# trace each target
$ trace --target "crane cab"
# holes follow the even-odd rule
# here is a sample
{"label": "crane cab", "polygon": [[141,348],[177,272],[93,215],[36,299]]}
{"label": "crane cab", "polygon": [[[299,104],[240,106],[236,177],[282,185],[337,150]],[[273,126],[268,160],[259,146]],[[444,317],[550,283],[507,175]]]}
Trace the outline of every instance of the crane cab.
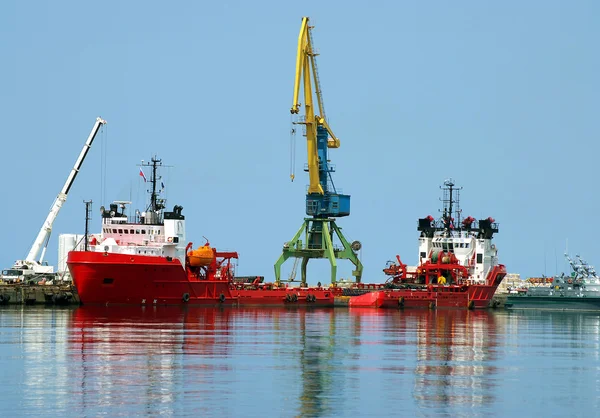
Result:
{"label": "crane cab", "polygon": [[306,197],[306,214],[310,216],[321,217],[342,217],[350,215],[350,195],[336,194],[329,193],[324,195],[316,194],[308,194]]}

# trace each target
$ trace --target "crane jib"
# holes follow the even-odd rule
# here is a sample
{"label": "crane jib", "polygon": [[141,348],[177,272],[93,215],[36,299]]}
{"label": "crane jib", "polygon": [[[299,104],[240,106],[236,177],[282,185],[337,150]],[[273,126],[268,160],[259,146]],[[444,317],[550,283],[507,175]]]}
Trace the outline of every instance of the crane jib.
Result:
{"label": "crane jib", "polygon": [[[26,258],[25,262],[21,261],[21,264],[41,263],[44,255],[45,251],[42,251],[42,255],[39,260],[35,260],[43,246],[44,250],[48,244],[50,234],[52,230],[52,226],[64,202],[66,201],[67,195],[95,138],[101,126],[107,122],[98,117],[75,164],[68,177],[63,188],[55,200]],[[18,260],[15,265],[20,263]]]}

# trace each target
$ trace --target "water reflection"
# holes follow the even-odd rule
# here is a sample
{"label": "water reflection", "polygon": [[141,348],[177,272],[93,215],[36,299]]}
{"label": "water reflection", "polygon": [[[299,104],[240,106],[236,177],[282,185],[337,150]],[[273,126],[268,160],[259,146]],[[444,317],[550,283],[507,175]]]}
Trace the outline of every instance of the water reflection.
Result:
{"label": "water reflection", "polygon": [[506,312],[346,309],[230,309],[162,307],[106,308],[82,307],[75,309],[0,309],[0,365],[4,372],[0,377],[5,397],[16,401],[1,405],[6,416],[21,412],[70,416],[122,415],[269,416],[358,416],[400,414],[410,416],[437,415],[462,416],[513,415],[569,414],[579,406],[600,407],[599,369],[595,368],[600,354],[600,314],[549,312]]}
{"label": "water reflection", "polygon": [[335,388],[340,388],[340,381],[343,382],[343,371],[340,367],[339,361],[336,357],[336,352],[341,348],[336,343],[336,319],[333,309],[319,312],[309,316],[305,314],[301,315],[300,327],[301,343],[300,355],[301,373],[301,388],[299,411],[299,416],[321,416],[332,415],[332,400],[335,396]]}
{"label": "water reflection", "polygon": [[[73,381],[79,381],[80,389],[72,394],[80,397],[81,413],[97,413],[89,405],[99,408],[116,406],[136,408],[141,407],[152,414],[172,413],[185,406],[185,397],[192,394],[202,405],[202,400],[213,393],[206,387],[220,380],[216,375],[229,372],[229,365],[220,359],[227,357],[231,336],[229,328],[230,310],[170,307],[93,307],[83,306],[73,312],[69,342],[69,351],[75,364],[81,366],[71,371]],[[139,391],[123,390],[131,385],[138,386],[144,391]],[[196,412],[213,412],[201,407]],[[227,387],[222,386],[223,395],[227,397]],[[221,412],[227,413],[225,403]],[[182,393],[182,387],[190,388]]]}
{"label": "water reflection", "polygon": [[455,405],[472,406],[491,404],[495,401],[494,392],[496,368],[493,364],[497,357],[496,347],[497,343],[494,315],[483,311],[451,310],[453,311],[430,311],[405,315],[404,319],[411,328],[416,321],[417,335],[417,364],[414,371],[415,377],[414,397],[418,404],[429,407],[440,407],[447,408]]}

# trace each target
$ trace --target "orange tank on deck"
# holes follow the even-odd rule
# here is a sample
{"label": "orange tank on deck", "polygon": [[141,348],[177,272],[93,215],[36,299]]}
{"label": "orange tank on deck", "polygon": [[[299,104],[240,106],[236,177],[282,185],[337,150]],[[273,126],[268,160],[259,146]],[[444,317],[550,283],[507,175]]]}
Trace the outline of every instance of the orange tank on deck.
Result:
{"label": "orange tank on deck", "polygon": [[190,266],[198,267],[202,267],[209,266],[213,262],[215,258],[215,254],[214,249],[209,246],[201,246],[194,250],[188,252],[188,258]]}

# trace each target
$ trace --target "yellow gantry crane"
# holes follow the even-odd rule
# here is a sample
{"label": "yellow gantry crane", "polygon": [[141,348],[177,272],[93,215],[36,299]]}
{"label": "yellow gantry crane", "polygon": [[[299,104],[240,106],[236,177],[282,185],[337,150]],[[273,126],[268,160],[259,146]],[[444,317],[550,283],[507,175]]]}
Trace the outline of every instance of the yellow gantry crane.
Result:
{"label": "yellow gantry crane", "polygon": [[[330,163],[328,157],[328,148],[339,148],[340,142],[327,123],[319,78],[315,52],[308,17],[303,17],[298,42],[293,100],[291,114],[299,114],[301,106],[299,99],[302,84],[304,96],[304,120],[296,123],[305,124],[306,130],[309,185],[306,197],[306,213],[311,218],[305,218],[303,225],[291,241],[284,244],[283,251],[275,265],[276,282],[280,282],[280,266],[290,257],[302,258],[302,284],[306,286],[306,266],[310,258],[329,258],[332,267],[331,282],[336,285],[337,264],[336,259],[349,259],[355,266],[354,275],[359,283],[362,275],[362,265],[356,254],[361,248],[360,242],[355,241],[350,245],[335,222],[335,218],[350,215],[350,196],[338,192],[332,180],[332,173],[336,170]],[[315,114],[313,95],[313,80],[319,109],[319,115]],[[342,247],[336,247],[333,242],[334,236],[338,238]],[[304,242],[300,239],[304,234]]]}

